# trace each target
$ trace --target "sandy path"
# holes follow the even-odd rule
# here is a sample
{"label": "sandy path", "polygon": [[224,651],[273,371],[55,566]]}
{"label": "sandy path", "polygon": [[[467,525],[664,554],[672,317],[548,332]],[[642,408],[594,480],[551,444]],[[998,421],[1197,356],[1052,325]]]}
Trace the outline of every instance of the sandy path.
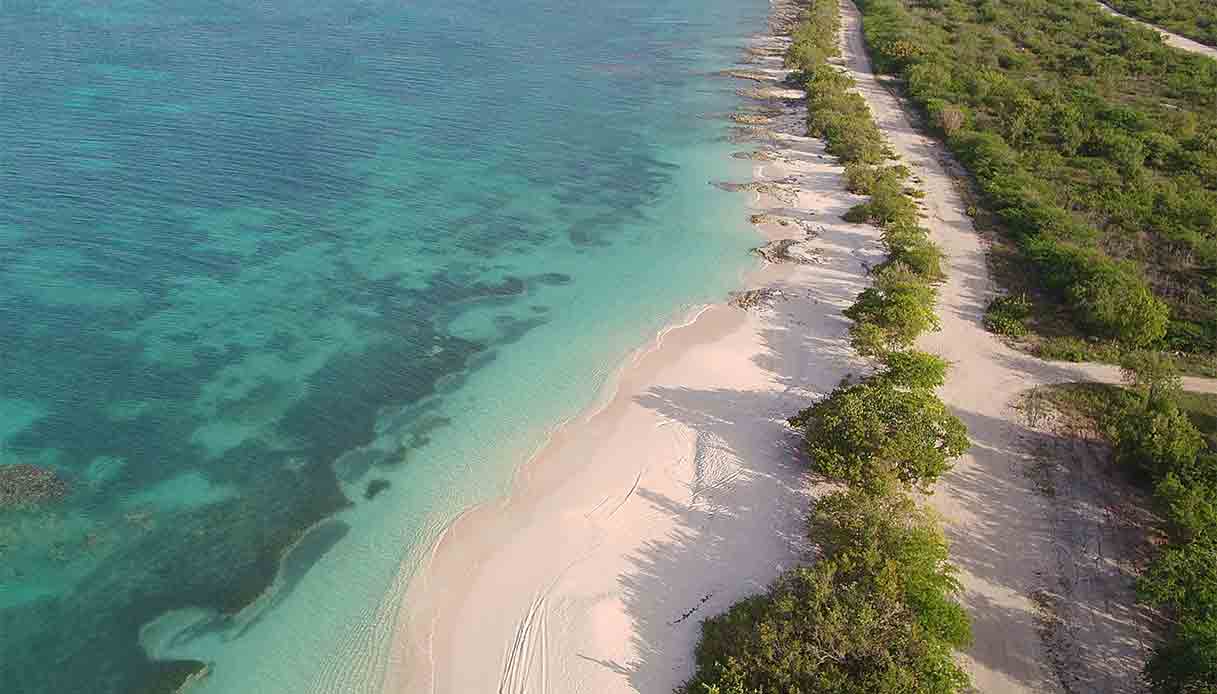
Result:
{"label": "sandy path", "polygon": [[[967,425],[975,445],[945,478],[929,501],[945,516],[954,560],[960,567],[977,640],[964,657],[979,692],[1081,691],[1138,691],[1137,677],[1145,657],[1150,616],[1135,606],[1131,573],[1130,538],[1125,520],[1104,511],[1123,497],[1119,486],[1100,480],[1088,487],[1077,466],[1069,474],[1056,473],[1061,490],[1055,499],[1037,487],[1037,456],[1043,456],[1046,439],[1069,444],[1029,425],[1016,407],[1021,393],[1039,385],[1076,381],[1120,382],[1119,369],[1109,365],[1048,363],[1010,348],[982,328],[983,310],[997,289],[989,276],[982,239],[974,230],[948,169],[942,145],[912,129],[899,101],[873,74],[861,33],[859,13],[851,2],[843,2],[844,65],[852,72],[879,125],[925,189],[925,222],[946,256],[948,280],[941,289],[939,309],[943,330],[922,338],[919,347],[942,355],[954,365],[941,395]],[[1217,392],[1212,380],[1187,378],[1187,389]],[[1051,602],[1067,602],[1067,615]],[[1054,620],[1067,622],[1065,629],[1051,627]]]}
{"label": "sandy path", "polygon": [[[605,408],[560,430],[540,455],[522,469],[509,500],[473,510],[449,529],[428,565],[405,593],[387,692],[667,693],[689,676],[701,619],[760,589],[805,554],[803,523],[811,490],[792,435],[782,420],[866,366],[855,360],[847,341],[848,321],[840,314],[867,284],[865,267],[882,259],[877,230],[839,219],[859,198],[842,190],[842,169],[824,154],[821,142],[802,137],[805,117],[801,100],[758,133],[775,144],[765,151],[781,160],[756,164],[757,181],[783,182],[755,196],[758,207],[774,217],[758,227],[768,239],[798,238],[801,251],[818,257],[816,264],[768,264],[750,275],[747,286],[779,291],[771,306],[746,312],[726,305],[710,306],[688,325],[670,330],[624,369]],[[764,70],[779,68],[783,42],[768,39],[754,52]],[[806,227],[819,230],[811,240],[803,238]]]}
{"label": "sandy path", "polygon": [[1168,31],[1156,25],[1128,15],[1121,13],[1104,3],[1097,3],[1109,14],[1131,21],[1153,30],[1163,37],[1164,41],[1171,46],[1186,51],[1217,59],[1217,47],[1212,47]]}

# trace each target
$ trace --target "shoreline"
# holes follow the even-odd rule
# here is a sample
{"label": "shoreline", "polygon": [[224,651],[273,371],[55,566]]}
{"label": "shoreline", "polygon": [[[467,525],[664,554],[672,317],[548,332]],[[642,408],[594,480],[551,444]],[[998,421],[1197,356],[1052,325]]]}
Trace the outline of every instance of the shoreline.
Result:
{"label": "shoreline", "polygon": [[[842,311],[869,282],[865,269],[882,257],[876,228],[841,221],[840,215],[861,198],[844,191],[843,170],[818,141],[804,136],[805,105],[786,101],[777,117],[755,132],[767,159],[753,166],[752,210],[770,216],[757,225],[759,244],[786,239],[818,259],[814,264],[763,263],[744,275],[741,291],[771,290],[751,311],[722,302],[699,308],[628,357],[591,408],[560,426],[531,459],[519,467],[508,496],[468,510],[447,527],[403,595],[385,690],[434,692],[547,690],[612,692],[670,690],[689,676],[701,619],[764,587],[780,571],[806,555],[802,524],[812,488],[785,418],[850,374],[868,369],[852,352]],[[785,40],[768,34],[750,41],[752,62],[740,66],[778,77]],[[794,235],[817,226],[814,237]],[[780,82],[761,84],[786,90]]]}
{"label": "shoreline", "polygon": [[[784,260],[817,258],[812,265],[766,263],[746,274],[742,288],[751,299],[703,306],[691,322],[670,326],[627,361],[604,388],[603,407],[571,419],[521,468],[508,496],[463,514],[445,533],[402,600],[388,690],[667,692],[690,676],[700,620],[765,587],[778,572],[808,555],[802,519],[816,490],[784,418],[834,387],[844,375],[869,370],[849,347],[843,310],[869,282],[865,268],[882,257],[876,228],[843,222],[839,215],[862,198],[845,193],[841,169],[819,141],[804,136],[804,104],[792,104],[790,87],[764,78],[782,75],[780,55],[787,42],[776,32],[752,40],[738,72],[758,108],[737,120],[758,150],[735,155],[755,161],[753,181],[730,186],[753,193],[754,223],[770,259],[789,249],[773,243],[788,238],[801,252]],[[1060,517],[1060,505],[1042,494],[1032,473],[1045,436],[1018,411],[1023,393],[1040,385],[1077,381],[1120,382],[1119,370],[1109,365],[1046,362],[1017,351],[982,328],[983,306],[998,290],[987,268],[987,240],[974,229],[956,184],[957,167],[940,142],[914,127],[909,105],[872,67],[862,38],[858,8],[842,0],[841,57],[831,61],[850,72],[885,137],[925,192],[921,219],[942,249],[947,272],[936,309],[943,328],[918,340],[917,348],[939,354],[952,364],[941,398],[968,426],[974,445],[925,500],[943,517],[976,641],[959,656],[979,691],[1065,691],[1067,679],[1096,682],[1116,692],[1134,680],[1148,646],[1147,615],[1126,612],[1134,602],[1126,558],[1101,549],[1124,541],[1117,526]],[[771,27],[788,27],[799,5],[780,1],[772,5]],[[1051,631],[1052,622],[1079,623],[1066,637]],[[1062,596],[1053,593],[1065,575],[1075,579]],[[814,228],[817,236],[792,240],[792,232]]]}

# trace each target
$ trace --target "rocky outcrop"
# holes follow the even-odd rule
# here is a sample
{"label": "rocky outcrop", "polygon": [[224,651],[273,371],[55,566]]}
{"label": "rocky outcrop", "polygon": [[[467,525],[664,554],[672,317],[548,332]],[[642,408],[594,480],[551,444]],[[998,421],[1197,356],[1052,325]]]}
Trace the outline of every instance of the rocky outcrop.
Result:
{"label": "rocky outcrop", "polygon": [[783,79],[784,75],[772,72],[761,70],[739,69],[724,70],[720,74],[723,76],[759,82],[777,82]]}
{"label": "rocky outcrop", "polygon": [[775,152],[768,150],[753,150],[733,153],[733,158],[745,160],[758,161],[776,161],[782,158]]}
{"label": "rocky outcrop", "polygon": [[761,247],[753,249],[753,252],[768,262],[778,263],[814,264],[820,262],[820,259],[805,241],[797,239],[780,239],[769,242]]}
{"label": "rocky outcrop", "polygon": [[752,192],[765,195],[769,195],[785,205],[797,205],[799,188],[796,182],[790,179],[783,179],[776,181],[756,181],[744,183],[732,183],[726,182],[717,184],[721,189],[733,192]]}
{"label": "rocky outcrop", "polygon": [[780,290],[773,288],[756,289],[731,293],[728,304],[746,311],[757,310],[770,307],[785,296]]}

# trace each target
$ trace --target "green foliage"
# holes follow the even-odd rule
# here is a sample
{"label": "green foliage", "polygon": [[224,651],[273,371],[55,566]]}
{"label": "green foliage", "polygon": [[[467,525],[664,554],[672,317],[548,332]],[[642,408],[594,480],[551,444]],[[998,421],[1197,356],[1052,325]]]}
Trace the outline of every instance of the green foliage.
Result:
{"label": "green foliage", "polygon": [[997,297],[988,304],[984,319],[984,326],[990,331],[998,334],[1016,337],[1020,337],[1026,335],[1028,331],[1027,322],[1031,314],[1031,302],[1025,295],[1005,295]]}
{"label": "green foliage", "polygon": [[832,494],[817,502],[809,527],[812,538],[820,544],[822,558],[812,567],[800,567],[783,574],[766,593],[737,603],[725,614],[706,620],[696,653],[697,673],[680,691],[690,694],[754,694],[760,692],[840,692],[860,694],[918,692],[944,694],[965,690],[969,680],[954,662],[951,649],[967,645],[971,638],[966,616],[954,596],[960,589],[947,558],[947,545],[931,514],[921,510],[904,494],[875,496],[855,491]]}
{"label": "green foliage", "polygon": [[1188,619],[1179,624],[1172,638],[1156,646],[1146,668],[1145,674],[1156,694],[1210,694],[1217,690],[1217,620],[1194,620]]}
{"label": "green foliage", "polygon": [[1169,607],[1177,614],[1204,620],[1217,620],[1217,538],[1205,535],[1191,541],[1169,546],[1160,554],[1138,582],[1138,592],[1145,601],[1160,607]]}
{"label": "green foliage", "polygon": [[1074,337],[1054,337],[1046,339],[1039,343],[1035,350],[1035,354],[1042,359],[1052,361],[1084,362],[1082,361],[1118,362],[1124,353],[1117,344],[1106,342],[1088,342]]}
{"label": "green foliage", "polygon": [[[693,678],[677,691],[683,694],[762,694],[828,692],[852,694],[951,694],[969,689],[969,679],[954,661],[954,650],[971,643],[969,618],[955,599],[960,587],[947,560],[947,543],[931,514],[918,508],[899,487],[900,483],[927,488],[969,444],[965,428],[932,392],[944,382],[947,364],[935,355],[903,351],[921,332],[937,326],[932,282],[942,278],[941,254],[917,223],[917,207],[903,185],[909,174],[907,167],[883,165],[889,155],[880,133],[849,78],[825,62],[835,52],[839,10],[835,0],[810,0],[786,58],[787,65],[800,72],[808,92],[808,132],[827,141],[827,150],[844,162],[849,189],[871,197],[846,217],[880,225],[890,258],[874,272],[874,283],[849,310],[852,342],[861,353],[881,357],[884,369],[867,380],[842,387],[789,420],[803,429],[813,467],[851,483],[852,490],[820,499],[809,522],[810,537],[820,545],[821,557],[813,567],[798,567],[781,575],[766,593],[736,603],[726,613],[703,622]],[[901,54],[916,55],[920,49],[912,44],[892,48]]]}
{"label": "green foliage", "polygon": [[[1169,341],[1171,349],[1205,353],[1217,347],[1217,284],[1212,281],[1217,258],[1217,62],[1166,48],[1152,33],[1106,16],[1092,0],[985,0],[935,0],[931,2],[861,0],[865,35],[877,68],[901,76],[910,97],[925,110],[931,124],[946,135],[949,147],[974,176],[984,203],[1037,269],[1047,297],[1068,306],[1084,334],[1138,348]],[[1118,0],[1162,8],[1177,2],[1194,5],[1206,0]],[[867,209],[852,216],[875,218]]]}
{"label": "green foliage", "polygon": [[1146,21],[1210,46],[1217,46],[1217,6],[1210,0],[1105,0],[1108,5],[1123,13]]}
{"label": "green foliage", "polygon": [[921,333],[939,327],[938,319],[933,310],[936,292],[923,278],[906,266],[897,263],[889,265],[876,272],[873,286],[865,290],[844,314],[855,322],[849,331],[855,348],[861,354],[869,356],[881,356],[889,352],[909,347]]}
{"label": "green foliage", "polygon": [[1154,296],[1146,284],[1127,266],[1102,265],[1089,272],[1087,277],[1069,287],[1067,294],[1072,304],[1079,310],[1079,314],[1095,335],[1111,338],[1133,347],[1143,347],[1153,344],[1165,336],[1170,311],[1164,302]]}
{"label": "green foliage", "polygon": [[1205,445],[1204,438],[1187,417],[1173,402],[1163,402],[1148,406],[1138,406],[1128,409],[1115,423],[1112,432],[1115,443],[1115,457],[1118,462],[1148,475],[1151,480],[1159,480],[1168,473],[1190,470]]}
{"label": "green foliage", "polygon": [[851,555],[887,557],[901,566],[905,602],[912,607],[920,626],[936,637],[956,647],[965,647],[971,643],[971,630],[966,616],[958,604],[949,597],[960,591],[954,567],[948,564],[948,545],[932,511],[918,507],[905,493],[875,495],[859,489],[827,495],[818,501],[809,520],[809,533],[826,557],[842,557]]}
{"label": "green foliage", "polygon": [[1208,454],[1198,457],[1199,475],[1190,479],[1182,479],[1174,472],[1168,472],[1156,486],[1154,492],[1157,502],[1169,524],[1171,534],[1182,541],[1192,541],[1201,536],[1217,534],[1217,457]]}
{"label": "green foliage", "polygon": [[883,357],[884,370],[874,377],[899,387],[924,389],[931,390],[943,385],[947,369],[947,362],[935,355],[911,350],[889,353]]}
{"label": "green foliage", "polygon": [[884,227],[883,240],[888,252],[888,259],[878,268],[881,270],[895,264],[901,264],[928,282],[938,282],[946,277],[942,267],[942,251],[928,239],[926,230],[912,224],[898,223]]}
{"label": "green foliage", "polygon": [[805,443],[812,467],[817,473],[858,486],[880,489],[891,479],[928,489],[951,465],[951,460],[966,452],[969,444],[965,427],[930,390],[923,388],[903,388],[884,378],[877,378],[838,389],[791,420],[804,427]]}
{"label": "green foliage", "polygon": [[1172,356],[1161,352],[1147,351],[1133,351],[1122,356],[1120,363],[1122,374],[1129,386],[1142,395],[1142,403],[1149,406],[1176,400],[1182,392],[1182,383],[1177,364]]}

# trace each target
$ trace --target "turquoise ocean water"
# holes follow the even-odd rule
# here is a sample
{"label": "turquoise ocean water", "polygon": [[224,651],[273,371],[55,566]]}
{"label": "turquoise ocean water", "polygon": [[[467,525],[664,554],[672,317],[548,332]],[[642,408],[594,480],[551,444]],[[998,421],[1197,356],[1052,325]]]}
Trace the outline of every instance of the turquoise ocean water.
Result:
{"label": "turquoise ocean water", "polygon": [[442,528],[462,509],[506,492],[513,472],[559,423],[587,407],[624,357],[694,305],[723,298],[750,262],[744,200],[708,184],[748,177],[721,116],[739,106],[738,83],[712,74],[738,60],[744,36],[763,29],[767,5],[760,0],[491,0],[350,1],[4,0],[0,16],[0,488],[16,470],[55,474],[67,492],[23,502],[18,486],[0,495],[0,691],[27,694],[168,692],[206,663],[208,673],[191,692],[374,692],[386,657],[395,595]]}

